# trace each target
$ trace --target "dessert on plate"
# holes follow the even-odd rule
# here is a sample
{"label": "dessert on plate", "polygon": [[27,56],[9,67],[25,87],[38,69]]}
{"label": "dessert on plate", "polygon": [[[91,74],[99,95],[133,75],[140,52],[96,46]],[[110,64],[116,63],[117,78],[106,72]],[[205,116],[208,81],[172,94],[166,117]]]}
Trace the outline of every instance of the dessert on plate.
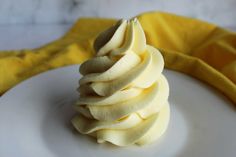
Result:
{"label": "dessert on plate", "polygon": [[170,117],[170,111],[168,102],[169,90],[169,86],[166,78],[162,73],[164,66],[164,61],[160,52],[155,48],[146,44],[146,38],[143,30],[138,20],[136,18],[129,20],[121,20],[115,25],[100,34],[96,39],[94,43],[94,48],[96,52],[95,57],[84,62],[80,67],[80,72],[83,76],[79,81],[79,86],[78,90],[80,95],[74,107],[79,112],[72,120],[72,124],[80,133],[89,135],[95,137],[98,143],[108,142],[118,146],[125,146],[134,144],[141,145],[149,144],[159,138],[166,131]]}

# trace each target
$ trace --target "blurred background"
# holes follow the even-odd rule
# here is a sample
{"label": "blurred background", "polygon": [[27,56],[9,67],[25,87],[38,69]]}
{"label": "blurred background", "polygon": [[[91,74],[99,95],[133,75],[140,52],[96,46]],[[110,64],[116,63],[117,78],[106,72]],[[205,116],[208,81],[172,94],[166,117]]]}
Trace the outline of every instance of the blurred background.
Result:
{"label": "blurred background", "polygon": [[97,17],[120,18],[129,18],[146,11],[163,11],[200,19],[216,24],[229,29],[236,30],[236,0],[158,0],[0,0],[0,50],[4,50],[26,48],[34,48],[53,40],[64,34],[79,17]]}

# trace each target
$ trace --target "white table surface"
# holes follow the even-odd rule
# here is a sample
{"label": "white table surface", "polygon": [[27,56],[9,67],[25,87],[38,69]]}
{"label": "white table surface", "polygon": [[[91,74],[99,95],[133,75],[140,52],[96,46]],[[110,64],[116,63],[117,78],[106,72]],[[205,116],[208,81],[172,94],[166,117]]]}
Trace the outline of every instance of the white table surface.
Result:
{"label": "white table surface", "polygon": [[60,37],[70,28],[72,24],[65,24],[63,25],[8,25],[0,26],[0,53],[2,49],[3,50],[21,49],[24,48],[35,48],[54,40]]}
{"label": "white table surface", "polygon": [[[4,25],[0,26],[0,54],[2,49],[3,50],[22,49],[25,48],[35,48],[54,40],[62,36],[72,25],[73,24],[62,24],[58,25]],[[236,27],[232,26],[227,28],[236,31]]]}

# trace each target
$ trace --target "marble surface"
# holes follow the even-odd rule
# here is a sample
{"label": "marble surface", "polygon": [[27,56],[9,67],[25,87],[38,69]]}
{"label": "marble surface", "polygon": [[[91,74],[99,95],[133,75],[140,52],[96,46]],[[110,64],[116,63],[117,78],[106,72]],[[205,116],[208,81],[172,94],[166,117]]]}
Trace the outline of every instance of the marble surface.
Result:
{"label": "marble surface", "polygon": [[84,16],[120,18],[129,18],[134,16],[143,12],[156,10],[169,12],[181,15],[183,15],[208,21],[224,27],[236,29],[236,22],[235,18],[236,12],[236,0],[207,0],[203,1],[195,0],[124,0],[19,0],[0,0],[0,50],[7,50],[27,48],[35,48],[54,40],[62,36],[67,31],[74,21],[80,17]]}
{"label": "marble surface", "polygon": [[142,12],[155,10],[164,11],[201,19],[211,22],[215,23],[222,26],[236,26],[236,22],[235,18],[236,12],[236,0],[167,0],[19,0],[0,0],[0,25],[13,24],[43,24],[41,23],[54,24],[71,23],[75,21],[78,17],[85,16],[107,17],[120,18],[127,18],[132,17]]}
{"label": "marble surface", "polygon": [[71,26],[71,24],[63,24],[57,25],[53,24],[55,25],[18,25],[0,26],[0,52],[1,54],[1,50],[9,50],[20,49],[31,48],[35,48],[54,40],[62,36]]}

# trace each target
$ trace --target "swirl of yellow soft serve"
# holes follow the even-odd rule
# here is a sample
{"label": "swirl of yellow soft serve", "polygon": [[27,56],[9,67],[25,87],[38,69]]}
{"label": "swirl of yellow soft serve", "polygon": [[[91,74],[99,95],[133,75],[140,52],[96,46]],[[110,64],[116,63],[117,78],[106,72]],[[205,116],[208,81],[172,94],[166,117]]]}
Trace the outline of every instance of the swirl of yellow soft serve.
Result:
{"label": "swirl of yellow soft serve", "polygon": [[96,39],[94,43],[94,48],[96,52],[95,57],[83,63],[80,67],[80,72],[83,76],[79,81],[80,85],[78,89],[80,96],[74,107],[79,113],[72,120],[72,124],[80,133],[90,135],[96,138],[98,143],[109,142],[115,145],[124,146],[135,144],[142,145],[150,143],[157,139],[166,131],[170,117],[170,111],[168,102],[169,90],[169,86],[166,78],[162,73],[164,66],[164,61],[160,52],[155,48],[146,44],[146,40],[144,32],[140,24],[136,18],[129,20],[122,20],[112,27],[100,34]]}

